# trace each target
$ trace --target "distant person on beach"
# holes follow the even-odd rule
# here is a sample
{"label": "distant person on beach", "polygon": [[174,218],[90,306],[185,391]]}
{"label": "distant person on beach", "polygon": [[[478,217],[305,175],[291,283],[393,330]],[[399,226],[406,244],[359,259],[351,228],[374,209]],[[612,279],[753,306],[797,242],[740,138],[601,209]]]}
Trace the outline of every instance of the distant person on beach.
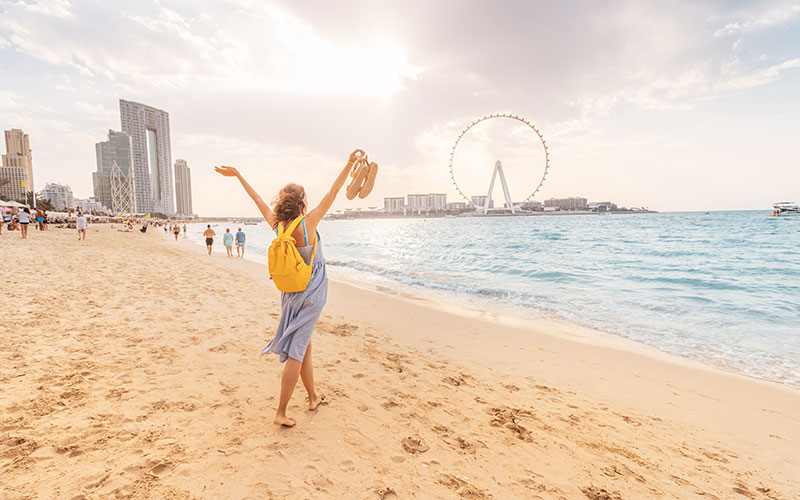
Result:
{"label": "distant person on beach", "polygon": [[237,232],[235,236],[236,240],[237,256],[242,257],[244,256],[246,236],[241,227],[239,227]]}
{"label": "distant person on beach", "polygon": [[209,257],[212,252],[213,240],[216,233],[211,229],[211,225],[209,224],[203,234],[205,238],[207,248]]}
{"label": "distant person on beach", "polygon": [[187,226],[184,222],[183,227],[183,234],[185,240],[187,237]]}
{"label": "distant person on beach", "polygon": [[180,232],[180,226],[176,224],[176,225],[173,226],[173,232],[175,239],[175,241],[178,241],[178,239]]}
{"label": "distant person on beach", "polygon": [[269,352],[278,353],[280,361],[286,363],[282,376],[279,402],[274,421],[275,424],[290,427],[295,425],[296,421],[286,415],[287,406],[300,377],[308,395],[308,410],[315,410],[322,404],[326,403],[325,397],[316,393],[314,385],[311,336],[327,299],[327,278],[325,261],[317,228],[344,185],[358,156],[354,152],[318,205],[308,212],[309,204],[304,189],[301,185],[290,183],[280,189],[272,210],[246,181],[236,168],[227,166],[215,167],[216,171],[224,176],[237,178],[247,193],[255,203],[269,225],[276,230],[279,224],[285,227],[301,215],[306,217],[295,228],[292,235],[297,243],[297,249],[306,263],[312,265],[312,273],[307,288],[301,292],[281,293],[281,315],[276,333],[271,342],[262,350],[262,354]]}
{"label": "distant person on beach", "polygon": [[86,236],[87,222],[85,215],[81,212],[78,212],[76,219],[76,227],[78,234],[78,240],[85,240]]}
{"label": "distant person on beach", "polygon": [[38,208],[37,207],[36,212],[37,229],[41,231],[45,229],[44,223],[45,219],[44,216],[44,212],[42,209]]}
{"label": "distant person on beach", "polygon": [[31,216],[30,211],[26,206],[17,214],[18,220],[19,225],[20,223],[21,238],[26,239]]}
{"label": "distant person on beach", "polygon": [[233,256],[232,251],[234,235],[230,232],[230,228],[226,228],[226,231],[223,236],[223,243],[225,247],[228,258]]}

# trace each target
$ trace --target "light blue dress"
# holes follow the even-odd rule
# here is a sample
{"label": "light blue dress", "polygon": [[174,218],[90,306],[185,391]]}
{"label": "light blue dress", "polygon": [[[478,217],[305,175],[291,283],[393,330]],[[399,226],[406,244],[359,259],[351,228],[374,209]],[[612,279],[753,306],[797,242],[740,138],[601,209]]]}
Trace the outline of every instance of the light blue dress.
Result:
{"label": "light blue dress", "polygon": [[[328,281],[326,271],[326,265],[319,236],[317,232],[317,247],[312,266],[312,273],[308,286],[304,291],[291,293],[281,292],[281,314],[278,327],[273,340],[261,351],[261,355],[271,352],[279,354],[281,364],[289,358],[302,362],[315,327],[327,299]],[[307,265],[311,260],[313,245],[307,245],[297,248]],[[305,235],[305,225],[303,220],[304,237]]]}

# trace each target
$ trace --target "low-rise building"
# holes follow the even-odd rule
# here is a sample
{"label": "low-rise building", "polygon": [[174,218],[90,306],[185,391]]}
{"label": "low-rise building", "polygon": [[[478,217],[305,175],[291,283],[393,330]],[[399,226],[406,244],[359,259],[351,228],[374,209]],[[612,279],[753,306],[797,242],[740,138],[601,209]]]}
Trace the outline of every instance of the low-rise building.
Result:
{"label": "low-rise building", "polygon": [[617,205],[611,202],[592,202],[588,204],[588,209],[595,212],[605,212],[614,211],[618,209]]}
{"label": "low-rise building", "polygon": [[465,211],[471,208],[466,202],[450,202],[452,203],[447,203],[446,207],[447,211]]}
{"label": "low-rise building", "polygon": [[588,207],[587,199],[579,197],[570,197],[566,198],[551,198],[545,201],[545,207],[555,207],[561,210],[586,210]]}
{"label": "low-rise building", "polygon": [[79,210],[85,213],[94,213],[98,214],[105,213],[109,213],[109,209],[100,202],[92,198],[83,199],[75,198],[73,207],[75,210]]}
{"label": "low-rise building", "polygon": [[541,202],[533,200],[530,200],[523,203],[522,203],[521,207],[523,210],[536,211],[541,211],[543,210],[543,206]]}
{"label": "low-rise building", "polygon": [[430,211],[442,211],[446,210],[447,204],[446,198],[446,194],[436,193],[431,193],[427,195],[428,197],[428,206]]}
{"label": "low-rise building", "polygon": [[430,193],[428,194],[411,194],[407,195],[407,209],[415,213],[430,212],[441,212],[446,210],[447,208],[446,194],[436,193]]}
{"label": "low-rise building", "polygon": [[417,212],[427,211],[427,195],[423,194],[408,194],[406,198],[407,198],[407,207],[410,211]]}
{"label": "low-rise building", "polygon": [[405,197],[385,197],[384,200],[384,211],[390,213],[399,213],[404,211],[405,201]]}
{"label": "low-rise building", "polygon": [[[471,197],[471,201],[473,206],[477,208],[480,207],[484,207],[486,203],[487,197],[486,195],[476,195]],[[494,208],[494,200],[492,200],[489,208]]]}

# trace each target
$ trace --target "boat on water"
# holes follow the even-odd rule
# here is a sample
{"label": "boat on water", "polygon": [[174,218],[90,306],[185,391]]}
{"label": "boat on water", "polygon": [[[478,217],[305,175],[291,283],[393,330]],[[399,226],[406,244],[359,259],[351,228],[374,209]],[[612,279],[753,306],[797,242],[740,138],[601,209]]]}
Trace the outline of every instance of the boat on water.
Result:
{"label": "boat on water", "polygon": [[778,202],[773,204],[774,211],[770,215],[775,217],[784,216],[800,216],[800,205],[793,202]]}

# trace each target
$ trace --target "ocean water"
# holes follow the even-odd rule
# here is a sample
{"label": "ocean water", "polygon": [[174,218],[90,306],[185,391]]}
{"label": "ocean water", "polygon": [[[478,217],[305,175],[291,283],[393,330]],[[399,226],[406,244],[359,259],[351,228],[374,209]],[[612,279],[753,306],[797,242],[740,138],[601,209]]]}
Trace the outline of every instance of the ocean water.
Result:
{"label": "ocean water", "polygon": [[[800,386],[800,218],[773,218],[764,211],[472,218],[455,218],[325,221],[319,228],[332,276],[377,284],[473,306],[497,308],[523,318],[556,316],[639,341],[667,352],[748,375]],[[266,249],[274,235],[264,223],[257,226],[242,226],[248,235],[248,256],[266,264]],[[201,243],[204,226],[194,225],[189,237]],[[227,227],[239,227],[222,223],[214,228],[219,235]]]}

